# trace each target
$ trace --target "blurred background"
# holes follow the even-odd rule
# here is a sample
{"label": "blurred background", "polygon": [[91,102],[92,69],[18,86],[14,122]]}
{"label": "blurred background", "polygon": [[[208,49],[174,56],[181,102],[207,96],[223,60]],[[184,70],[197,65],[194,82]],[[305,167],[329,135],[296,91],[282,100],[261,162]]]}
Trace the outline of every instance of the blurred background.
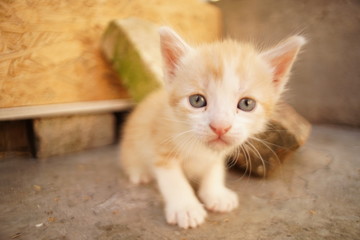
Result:
{"label": "blurred background", "polygon": [[293,1],[283,0],[223,0],[216,3],[223,13],[223,25],[224,35],[243,40],[263,41],[266,46],[276,43],[280,40],[294,34],[300,34],[306,37],[308,42],[294,66],[293,73],[289,83],[289,90],[286,94],[286,98],[296,109],[300,113],[313,123],[327,123],[356,126],[360,126],[360,40],[360,1],[354,0],[345,1],[329,0],[318,0],[314,1],[306,0]]}
{"label": "blurred background", "polygon": [[[36,148],[31,137],[37,134],[34,121],[45,121],[45,117],[53,116],[55,111],[58,117],[72,115],[73,122],[77,122],[77,113],[87,109],[86,113],[91,114],[119,112],[129,107],[130,97],[111,67],[103,56],[100,45],[102,35],[111,20],[133,17],[145,19],[160,25],[170,25],[190,42],[208,42],[227,37],[235,38],[241,41],[252,41],[262,47],[269,47],[294,34],[304,35],[308,41],[295,64],[285,98],[297,111],[312,123],[321,124],[333,124],[360,127],[360,0],[319,0],[315,1],[303,0],[222,0],[218,1],[180,0],[169,1],[161,0],[112,0],[12,1],[0,1],[0,140],[1,152],[23,149]],[[53,122],[48,122],[47,135],[54,133]],[[110,134],[110,139],[103,144],[114,142],[117,134]],[[60,119],[59,126],[75,125]],[[107,116],[106,121],[116,122]],[[42,125],[38,124],[39,128],[46,128]],[[63,138],[59,132],[59,140]],[[95,128],[90,124],[89,129]]]}

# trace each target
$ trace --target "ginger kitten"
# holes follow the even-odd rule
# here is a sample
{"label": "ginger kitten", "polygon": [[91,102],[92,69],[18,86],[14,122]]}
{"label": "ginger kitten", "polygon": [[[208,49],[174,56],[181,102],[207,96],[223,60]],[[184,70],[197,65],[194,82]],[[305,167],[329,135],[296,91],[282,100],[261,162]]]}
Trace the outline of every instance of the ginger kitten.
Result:
{"label": "ginger kitten", "polygon": [[[165,203],[165,214],[167,222],[184,228],[195,227],[203,223],[207,214],[205,209],[218,212],[229,212],[238,206],[237,194],[225,186],[225,157],[250,137],[264,130],[270,115],[284,88],[291,67],[301,46],[306,42],[302,36],[293,36],[272,49],[262,52],[257,51],[252,45],[240,43],[230,40],[194,47],[189,46],[171,28],[163,27],[159,29],[164,69],[164,87],[150,94],[144,101],[139,104],[129,117],[124,127],[120,150],[120,164],[132,183],[146,183],[155,178]],[[196,195],[191,183],[198,183],[198,190]]]}

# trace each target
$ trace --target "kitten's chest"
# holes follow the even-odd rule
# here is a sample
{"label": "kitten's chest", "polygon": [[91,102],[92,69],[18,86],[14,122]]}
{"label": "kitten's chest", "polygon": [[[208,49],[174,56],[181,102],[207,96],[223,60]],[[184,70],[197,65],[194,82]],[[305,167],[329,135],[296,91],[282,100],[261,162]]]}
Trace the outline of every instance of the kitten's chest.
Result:
{"label": "kitten's chest", "polygon": [[195,178],[200,178],[209,171],[209,168],[216,162],[220,161],[224,161],[222,156],[209,151],[204,150],[199,148],[197,151],[193,151],[190,155],[184,158],[182,164],[183,170],[187,177],[191,179]]}

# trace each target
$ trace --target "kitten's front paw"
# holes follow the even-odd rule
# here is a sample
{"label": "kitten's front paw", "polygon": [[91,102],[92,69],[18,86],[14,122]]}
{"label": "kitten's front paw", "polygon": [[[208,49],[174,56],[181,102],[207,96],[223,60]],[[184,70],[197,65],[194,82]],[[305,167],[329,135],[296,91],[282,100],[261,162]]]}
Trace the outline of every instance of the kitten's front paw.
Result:
{"label": "kitten's front paw", "polygon": [[225,188],[209,191],[200,191],[199,195],[201,199],[205,205],[206,208],[212,211],[219,212],[227,212],[231,211],[237,207],[238,207],[238,197],[236,193],[229,189],[224,187]]}
{"label": "kitten's front paw", "polygon": [[176,224],[180,227],[185,229],[190,228],[194,228],[203,223],[207,214],[206,211],[200,202],[197,201],[187,202],[180,203],[181,199],[179,199],[179,203],[175,204],[169,204],[167,205],[165,210],[166,214],[166,219],[169,224]]}
{"label": "kitten's front paw", "polygon": [[137,171],[132,171],[134,172],[128,173],[128,175],[130,182],[137,185],[142,184],[146,184],[152,181],[152,177],[149,173]]}

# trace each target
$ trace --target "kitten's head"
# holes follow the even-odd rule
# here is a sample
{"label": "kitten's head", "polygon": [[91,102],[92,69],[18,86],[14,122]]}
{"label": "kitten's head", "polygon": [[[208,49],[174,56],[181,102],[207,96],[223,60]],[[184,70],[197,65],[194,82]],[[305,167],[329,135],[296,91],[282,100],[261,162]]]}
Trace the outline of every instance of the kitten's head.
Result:
{"label": "kitten's head", "polygon": [[294,36],[267,51],[259,52],[251,44],[243,44],[229,40],[204,45],[194,48],[185,43],[174,31],[166,27],[159,28],[164,66],[164,74],[165,84],[169,94],[169,104],[184,125],[185,130],[203,144],[217,151],[227,150],[242,143],[255,134],[263,131],[272,111],[282,92],[287,81],[290,69],[300,48],[305,42],[304,37]]}

